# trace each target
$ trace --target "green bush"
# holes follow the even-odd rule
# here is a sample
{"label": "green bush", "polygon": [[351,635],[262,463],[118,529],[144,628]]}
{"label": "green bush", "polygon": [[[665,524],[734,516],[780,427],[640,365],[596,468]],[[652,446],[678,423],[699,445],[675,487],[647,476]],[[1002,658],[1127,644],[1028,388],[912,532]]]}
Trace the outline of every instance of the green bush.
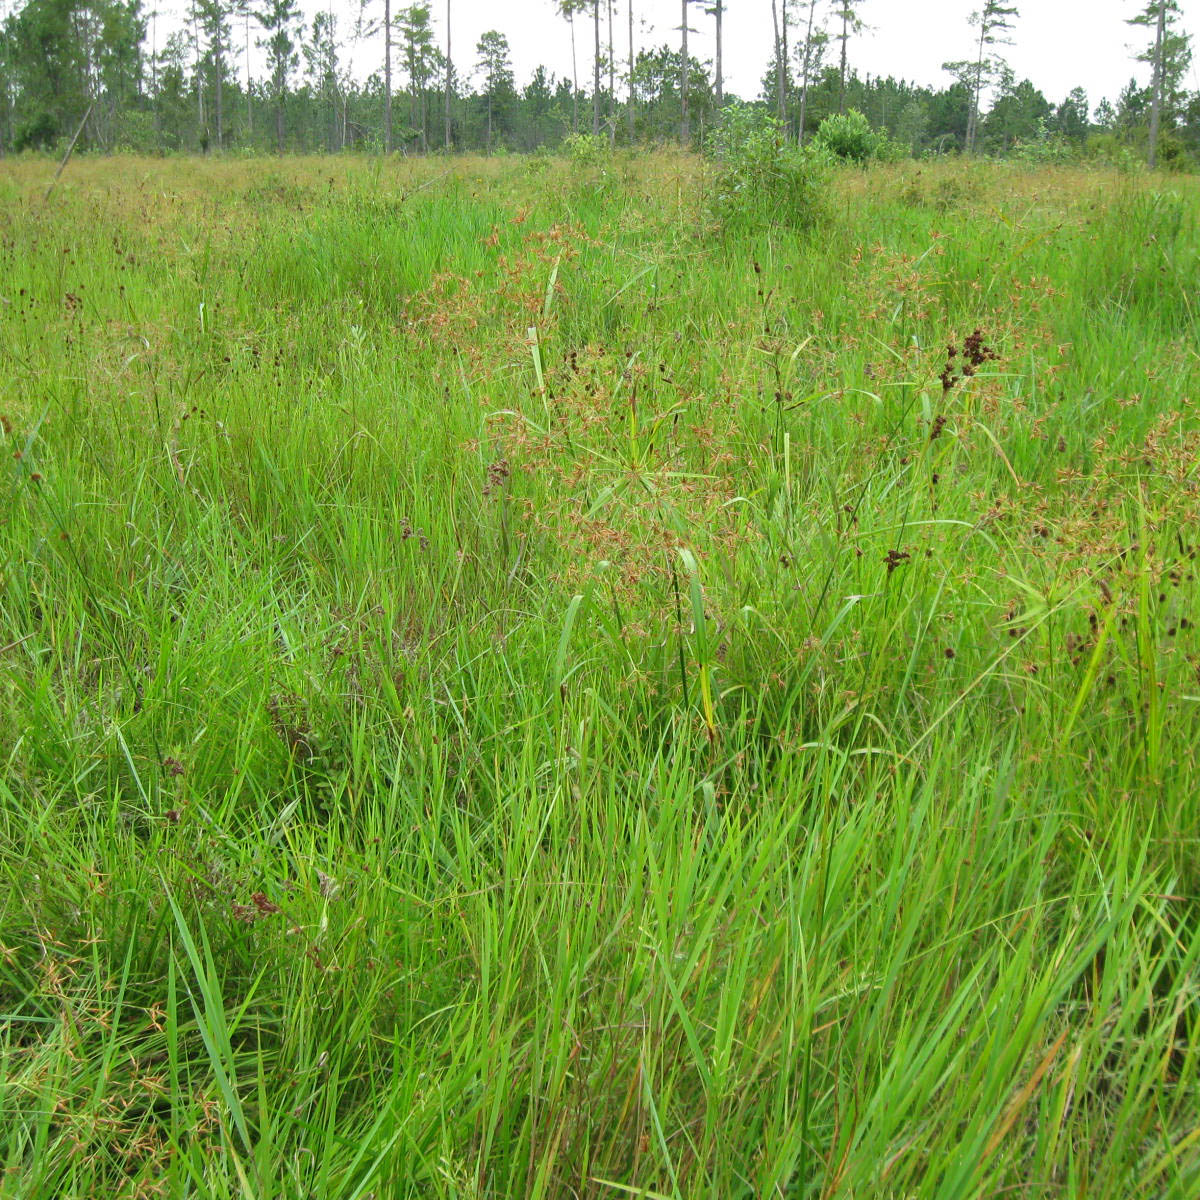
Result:
{"label": "green bush", "polygon": [[1016,141],[1010,155],[1015,159],[1033,166],[1059,165],[1077,161],[1080,157],[1078,145],[1067,138],[1062,134],[1049,128],[1044,118],[1039,118],[1037,134],[1029,139]]}
{"label": "green bush", "polygon": [[603,135],[574,132],[568,135],[561,144],[564,154],[576,164],[590,166],[599,164],[610,158],[610,146],[608,138]]}
{"label": "green bush", "polygon": [[1113,132],[1102,132],[1089,135],[1084,148],[1086,158],[1097,165],[1113,168],[1124,174],[1136,174],[1145,170],[1145,162],[1143,157],[1134,152],[1133,148]]}
{"label": "green bush", "polygon": [[837,158],[863,163],[875,159],[894,157],[887,135],[874,130],[865,116],[859,111],[852,109],[845,113],[831,115],[821,122],[815,140]]}
{"label": "green bush", "polygon": [[789,143],[778,120],[747,105],[732,105],[723,110],[722,119],[708,139],[707,152],[717,165],[707,195],[709,213],[724,229],[773,225],[804,229],[817,225],[826,210],[828,154],[819,147],[799,147]]}

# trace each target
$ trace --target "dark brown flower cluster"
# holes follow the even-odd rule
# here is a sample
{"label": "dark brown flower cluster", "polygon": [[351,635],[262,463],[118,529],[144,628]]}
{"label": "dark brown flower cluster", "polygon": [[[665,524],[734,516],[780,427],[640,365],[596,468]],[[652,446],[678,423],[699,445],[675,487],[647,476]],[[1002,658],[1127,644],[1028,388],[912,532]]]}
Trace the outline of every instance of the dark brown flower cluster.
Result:
{"label": "dark brown flower cluster", "polygon": [[268,917],[281,913],[282,909],[268,898],[264,892],[254,892],[251,898],[251,903],[244,905],[235,903],[231,907],[234,918],[249,925],[263,917]]}
{"label": "dark brown flower cluster", "polygon": [[953,343],[948,344],[946,364],[939,378],[945,395],[964,379],[972,377],[986,362],[996,360],[998,356],[995,350],[986,344],[985,337],[981,329],[976,328],[964,340],[960,359],[959,348]]}
{"label": "dark brown flower cluster", "polygon": [[486,480],[482,495],[485,499],[502,489],[511,474],[511,468],[509,462],[506,458],[501,458],[489,464],[487,468]]}

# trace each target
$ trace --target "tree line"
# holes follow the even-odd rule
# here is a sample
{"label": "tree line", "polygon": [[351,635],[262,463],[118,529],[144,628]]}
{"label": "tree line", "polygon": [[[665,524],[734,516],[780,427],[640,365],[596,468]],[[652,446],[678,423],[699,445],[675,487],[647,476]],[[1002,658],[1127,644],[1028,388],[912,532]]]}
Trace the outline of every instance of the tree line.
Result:
{"label": "tree line", "polygon": [[[506,34],[492,29],[455,59],[452,0],[399,5],[390,0],[363,0],[348,20],[328,9],[305,21],[297,0],[189,0],[185,20],[166,30],[140,0],[7,0],[11,10],[0,9],[0,154],[54,148],[78,133],[81,146],[95,150],[335,152],[355,147],[405,152],[533,150],[584,135],[623,144],[699,143],[731,100],[723,73],[729,0],[680,0],[677,38],[661,45],[638,45],[635,0],[551,0],[558,16],[570,25],[570,74],[540,66],[518,87]],[[1057,101],[1014,74],[1005,57],[1021,16],[1015,2],[984,0],[963,29],[964,58],[944,64],[948,82],[941,88],[860,73],[854,62],[855,38],[863,32],[862,0],[753,0],[770,7],[772,27],[759,94],[742,99],[770,111],[791,138],[803,143],[828,116],[855,110],[902,152],[1011,153],[1016,147],[1128,147],[1154,164],[1179,165],[1200,157],[1200,96],[1184,86],[1192,55],[1177,0],[1133,0],[1128,21],[1142,39],[1136,58],[1151,67],[1148,84],[1132,79],[1118,97],[1094,105],[1079,87]],[[715,58],[701,62],[688,44],[702,21],[715,33]],[[363,81],[354,77],[349,64],[369,58],[379,65]]]}

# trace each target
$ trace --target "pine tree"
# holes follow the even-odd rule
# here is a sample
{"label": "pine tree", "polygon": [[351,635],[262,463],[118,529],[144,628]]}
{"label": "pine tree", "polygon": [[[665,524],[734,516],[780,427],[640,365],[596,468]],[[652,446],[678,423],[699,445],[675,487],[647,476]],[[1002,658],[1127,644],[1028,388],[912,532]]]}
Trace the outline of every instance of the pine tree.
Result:
{"label": "pine tree", "polygon": [[233,15],[242,18],[244,27],[244,43],[246,79],[245,86],[247,124],[246,129],[247,140],[253,135],[253,87],[251,71],[251,21],[254,17],[254,0],[234,0],[232,11]]}
{"label": "pine tree", "polygon": [[512,95],[514,79],[510,59],[510,48],[507,38],[497,31],[487,31],[481,37],[476,48],[478,58],[477,67],[484,89],[483,95],[487,103],[487,153],[491,153],[495,120],[498,110]]}
{"label": "pine tree", "polygon": [[594,32],[594,70],[593,93],[593,136],[598,136],[600,131],[600,97],[601,75],[601,36],[600,13],[600,0],[592,0]]}
{"label": "pine tree", "polygon": [[569,22],[571,42],[573,99],[572,112],[572,132],[578,132],[579,106],[578,64],[575,28],[575,15],[585,9],[588,0],[555,0],[556,11]]}
{"label": "pine tree", "polygon": [[850,37],[863,29],[863,23],[856,10],[863,0],[833,0],[832,16],[841,22],[839,37],[840,48],[838,108],[839,113],[844,113],[846,105],[846,90],[848,74],[848,45]]}
{"label": "pine tree", "polygon": [[1001,0],[985,0],[984,7],[970,16],[970,23],[979,29],[975,59],[945,63],[942,68],[954,75],[970,92],[970,104],[964,150],[969,155],[975,151],[982,94],[1003,71],[1005,63],[994,47],[1010,44],[1007,36],[1019,14],[1016,5],[1005,3]]}
{"label": "pine tree", "polygon": [[417,3],[400,10],[397,15],[397,23],[404,47],[404,60],[409,82],[410,98],[410,127],[420,132],[422,152],[428,151],[428,127],[425,98],[433,60],[433,34],[429,3]]}
{"label": "pine tree", "polygon": [[819,67],[829,37],[824,29],[816,25],[816,12],[818,0],[809,0],[806,32],[800,56],[801,91],[798,130],[798,141],[802,145],[805,139],[809,90],[813,76]]}
{"label": "pine tree", "polygon": [[704,12],[714,18],[715,38],[715,81],[716,101],[718,109],[724,108],[723,32],[724,6],[724,0],[711,0]]}
{"label": "pine tree", "polygon": [[328,106],[328,131],[327,146],[330,151],[337,151],[344,140],[344,133],[338,110],[341,97],[336,19],[331,10],[317,13],[312,22],[310,39],[303,46],[308,78],[314,96]]}
{"label": "pine tree", "polygon": [[688,45],[689,23],[689,5],[692,0],[681,0],[681,52],[680,75],[681,112],[680,140],[684,148],[689,147],[691,138],[690,127],[689,93],[690,89],[690,61]]}
{"label": "pine tree", "polygon": [[608,46],[607,50],[608,86],[609,136],[611,144],[615,143],[616,126],[615,105],[615,65],[614,42],[614,11],[613,0],[607,0],[608,18]]}
{"label": "pine tree", "polygon": [[275,104],[277,145],[278,152],[282,154],[285,147],[285,103],[290,75],[299,62],[294,33],[301,16],[297,0],[266,0],[265,6],[258,11],[257,18],[266,35],[258,44],[266,50],[271,94]]}
{"label": "pine tree", "polygon": [[445,83],[444,140],[446,153],[450,152],[452,144],[452,112],[453,66],[451,36],[452,0],[446,0],[446,26]]}
{"label": "pine tree", "polygon": [[1136,56],[1138,61],[1148,63],[1152,70],[1149,128],[1148,165],[1152,170],[1158,166],[1160,133],[1164,116],[1172,123],[1180,106],[1182,89],[1181,84],[1191,60],[1190,38],[1179,30],[1178,23],[1181,15],[1178,0],[1150,0],[1139,14],[1129,19],[1129,24],[1153,30],[1153,38],[1148,47]]}
{"label": "pine tree", "polygon": [[632,140],[636,134],[636,108],[634,90],[634,74],[636,57],[634,31],[635,20],[634,15],[634,0],[628,0],[628,66],[629,76],[628,85],[629,133]]}
{"label": "pine tree", "polygon": [[224,135],[223,83],[226,71],[225,56],[231,40],[230,21],[232,10],[229,0],[197,0],[196,13],[201,33],[207,40],[212,69],[213,83],[215,144],[218,152],[224,147]]}

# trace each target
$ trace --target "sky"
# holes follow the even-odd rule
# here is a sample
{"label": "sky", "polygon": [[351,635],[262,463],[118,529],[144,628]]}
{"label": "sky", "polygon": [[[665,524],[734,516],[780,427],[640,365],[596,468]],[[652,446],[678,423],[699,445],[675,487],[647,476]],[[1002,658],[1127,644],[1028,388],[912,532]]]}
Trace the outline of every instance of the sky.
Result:
{"label": "sky", "polygon": [[[1114,99],[1133,75],[1148,82],[1148,68],[1132,61],[1133,46],[1142,47],[1144,31],[1125,25],[1125,19],[1143,8],[1145,0],[1015,0],[1022,11],[1005,54],[1019,79],[1029,78],[1054,102],[1078,85],[1085,88],[1093,107],[1103,98]],[[950,79],[941,69],[942,62],[971,56],[973,32],[966,19],[982,0],[863,0],[859,11],[867,27],[851,41],[850,61],[860,75],[888,74],[918,83],[944,86]],[[507,35],[519,84],[541,63],[557,76],[571,75],[571,42],[568,23],[555,14],[555,0],[453,0],[453,55],[460,72],[476,61],[475,46],[484,30],[495,29]],[[758,94],[773,38],[770,0],[726,0],[725,51],[727,90],[749,99]],[[635,0],[635,39],[640,46],[677,43],[682,0]],[[339,29],[348,37],[360,8],[360,0],[299,0],[307,18],[328,7],[339,17]],[[692,54],[704,60],[714,57],[712,22],[697,2],[690,21]],[[1200,90],[1200,0],[1180,0],[1184,29],[1194,37],[1198,62],[1191,67],[1190,90]],[[383,60],[380,37],[348,48],[357,76],[365,76]],[[588,18],[575,18],[580,82],[591,79],[592,29]],[[617,59],[623,62],[628,52],[628,0],[614,0]],[[445,0],[431,0],[439,42],[444,43]],[[367,16],[381,15],[383,0],[368,0]],[[831,9],[831,0],[818,0],[818,13]],[[406,0],[393,0],[394,9]]]}

